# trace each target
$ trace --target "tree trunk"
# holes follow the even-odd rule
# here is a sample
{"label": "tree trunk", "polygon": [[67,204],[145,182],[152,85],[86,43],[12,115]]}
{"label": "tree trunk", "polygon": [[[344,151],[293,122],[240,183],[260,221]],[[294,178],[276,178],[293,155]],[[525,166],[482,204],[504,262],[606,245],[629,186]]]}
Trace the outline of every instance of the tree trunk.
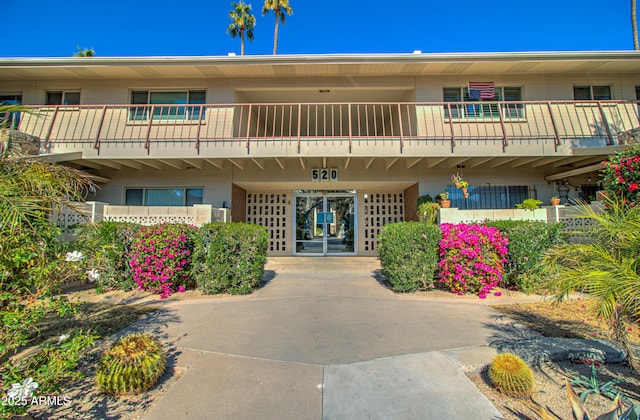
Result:
{"label": "tree trunk", "polygon": [[640,48],[638,38],[637,15],[636,0],[631,0],[631,10],[632,30],[634,46],[634,50],[640,50]]}
{"label": "tree trunk", "polygon": [[273,55],[276,55],[278,38],[279,22],[279,14],[277,11],[275,12],[276,18],[274,34]]}
{"label": "tree trunk", "polygon": [[245,44],[244,31],[240,31],[241,37],[241,56],[244,56],[245,46]]}

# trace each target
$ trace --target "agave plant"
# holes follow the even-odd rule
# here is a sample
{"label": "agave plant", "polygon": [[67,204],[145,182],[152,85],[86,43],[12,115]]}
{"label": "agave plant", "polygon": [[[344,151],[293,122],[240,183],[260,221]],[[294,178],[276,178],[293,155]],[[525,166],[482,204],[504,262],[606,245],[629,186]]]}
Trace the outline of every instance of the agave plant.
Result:
{"label": "agave plant", "polygon": [[[573,386],[579,386],[585,389],[579,394],[581,402],[585,402],[587,398],[590,394],[598,394],[603,395],[613,400],[621,393],[614,387],[623,380],[619,378],[615,378],[605,382],[601,383],[598,378],[595,366],[595,363],[591,363],[591,375],[588,377],[581,375],[571,380],[570,384]],[[622,399],[626,399],[623,395]]]}
{"label": "agave plant", "polygon": [[613,336],[614,340],[624,348],[628,355],[629,362],[636,371],[640,371],[627,337],[629,325],[640,317],[640,206],[631,207],[624,204],[624,200],[615,198],[605,200],[606,210],[600,214],[588,205],[577,205],[579,217],[592,220],[591,224],[584,233],[589,242],[560,245],[549,251],[542,263],[548,275],[545,287],[555,295],[556,301],[564,301],[572,292],[583,292],[589,295],[588,308],[593,314],[605,321]]}
{"label": "agave plant", "polygon": [[[594,418],[596,420],[640,420],[640,405],[631,406],[625,409],[620,400],[619,394],[613,402],[609,411]],[[568,398],[575,418],[581,420],[591,420],[592,418],[585,408],[581,400],[574,391],[568,379],[565,380]],[[523,401],[524,404],[538,415],[543,420],[563,420],[545,407],[532,400],[530,401]]]}

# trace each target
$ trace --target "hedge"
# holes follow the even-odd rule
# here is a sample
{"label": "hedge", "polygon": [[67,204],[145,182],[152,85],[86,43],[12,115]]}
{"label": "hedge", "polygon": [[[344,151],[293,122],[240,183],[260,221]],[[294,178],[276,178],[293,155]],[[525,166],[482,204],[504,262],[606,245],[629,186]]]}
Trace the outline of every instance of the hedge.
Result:
{"label": "hedge", "polygon": [[399,222],[384,226],[379,237],[379,246],[378,251],[383,269],[383,273],[396,292],[412,292],[418,290],[427,290],[433,287],[433,279],[438,263],[438,248],[441,237],[440,229],[436,225],[416,222]]}
{"label": "hedge", "polygon": [[264,272],[268,243],[267,231],[264,226],[242,223],[212,223],[199,228],[196,234],[194,252],[192,256],[193,267],[191,274],[201,292],[208,294],[222,293],[241,294],[250,293],[260,285]]}
{"label": "hedge", "polygon": [[134,236],[138,233],[141,225],[133,223],[125,222],[102,221],[95,224],[81,225],[78,229],[78,238],[75,242],[75,248],[83,253],[87,258],[87,266],[99,270],[100,276],[95,282],[98,292],[109,290],[132,290],[138,286],[132,277],[129,262],[129,253]]}
{"label": "hedge", "polygon": [[526,293],[538,291],[543,267],[539,265],[545,253],[554,246],[564,242],[563,223],[549,223],[538,221],[488,221],[485,225],[495,227],[508,236],[509,243],[503,283],[504,287],[521,291]]}

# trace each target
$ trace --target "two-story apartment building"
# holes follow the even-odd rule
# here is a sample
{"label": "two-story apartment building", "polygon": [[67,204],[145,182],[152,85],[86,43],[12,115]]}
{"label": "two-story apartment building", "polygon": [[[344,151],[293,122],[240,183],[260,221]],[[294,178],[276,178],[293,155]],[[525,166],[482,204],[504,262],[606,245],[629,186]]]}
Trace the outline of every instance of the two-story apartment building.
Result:
{"label": "two-story apartment building", "polygon": [[[417,196],[448,191],[454,208],[511,208],[529,196],[547,201],[552,196],[589,199],[595,192],[600,162],[609,154],[623,147],[624,134],[639,127],[640,52],[578,52],[340,55],[88,58],[0,58],[0,101],[34,106],[34,112],[13,117],[15,128],[39,140],[41,157],[85,169],[100,182],[100,188],[87,199],[122,206],[188,206],[206,204],[230,209],[233,220],[264,224],[270,230],[272,255],[375,255],[378,231],[384,223],[415,219]],[[451,175],[460,173],[470,185],[467,199],[452,184]]]}

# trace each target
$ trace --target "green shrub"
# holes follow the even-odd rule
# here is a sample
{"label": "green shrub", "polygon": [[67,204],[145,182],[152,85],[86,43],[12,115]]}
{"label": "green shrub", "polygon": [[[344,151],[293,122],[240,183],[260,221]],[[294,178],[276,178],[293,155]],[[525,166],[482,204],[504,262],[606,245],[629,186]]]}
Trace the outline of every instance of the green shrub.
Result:
{"label": "green shrub", "polygon": [[[18,228],[11,230],[0,230],[0,362],[4,363],[7,356],[23,346],[29,343],[30,333],[35,327],[36,323],[50,313],[56,312],[62,314],[71,310],[72,306],[65,298],[55,298],[65,280],[83,276],[82,261],[65,261],[65,245],[58,241],[60,231],[55,225],[42,223],[32,230]],[[0,366],[0,377],[5,367]]]}
{"label": "green shrub", "polygon": [[252,292],[261,282],[264,272],[267,250],[269,243],[266,228],[258,225],[242,223],[211,223],[200,228],[197,232],[193,257],[192,277],[197,283],[197,287],[203,292],[209,294],[223,293],[240,294],[246,294]]}
{"label": "green shrub", "polygon": [[504,221],[490,221],[485,223],[489,226],[496,227],[508,237],[509,242],[503,282],[504,287],[521,291],[527,293],[539,291],[543,269],[541,261],[545,253],[554,246],[564,242],[563,223],[549,223],[538,221],[516,221],[506,220]]}
{"label": "green shrub", "polygon": [[78,229],[78,237],[76,249],[81,251],[87,256],[87,267],[98,270],[99,276],[95,281],[98,292],[110,290],[133,290],[137,285],[132,276],[129,261],[129,255],[134,237],[142,226],[134,223],[124,222],[103,221],[98,223],[82,225]]}
{"label": "green shrub", "polygon": [[438,248],[441,237],[440,229],[436,226],[431,224],[415,222],[400,222],[386,225],[382,229],[379,239],[379,246],[378,251],[383,268],[383,273],[394,289],[399,292],[410,292],[418,290],[427,290],[433,287],[433,279],[438,261]]}
{"label": "green shrub", "polygon": [[516,208],[521,209],[534,210],[539,209],[539,208],[542,203],[542,201],[536,199],[530,198],[526,198],[522,203],[516,204]]}
{"label": "green shrub", "polygon": [[419,205],[418,208],[417,214],[420,222],[426,222],[434,224],[438,221],[437,220],[438,212],[440,208],[439,204],[431,202],[426,202]]}
{"label": "green shrub", "polygon": [[432,203],[434,202],[433,198],[430,195],[426,194],[428,195],[423,195],[418,198],[417,200],[417,204],[418,208],[421,204],[428,203]]}

